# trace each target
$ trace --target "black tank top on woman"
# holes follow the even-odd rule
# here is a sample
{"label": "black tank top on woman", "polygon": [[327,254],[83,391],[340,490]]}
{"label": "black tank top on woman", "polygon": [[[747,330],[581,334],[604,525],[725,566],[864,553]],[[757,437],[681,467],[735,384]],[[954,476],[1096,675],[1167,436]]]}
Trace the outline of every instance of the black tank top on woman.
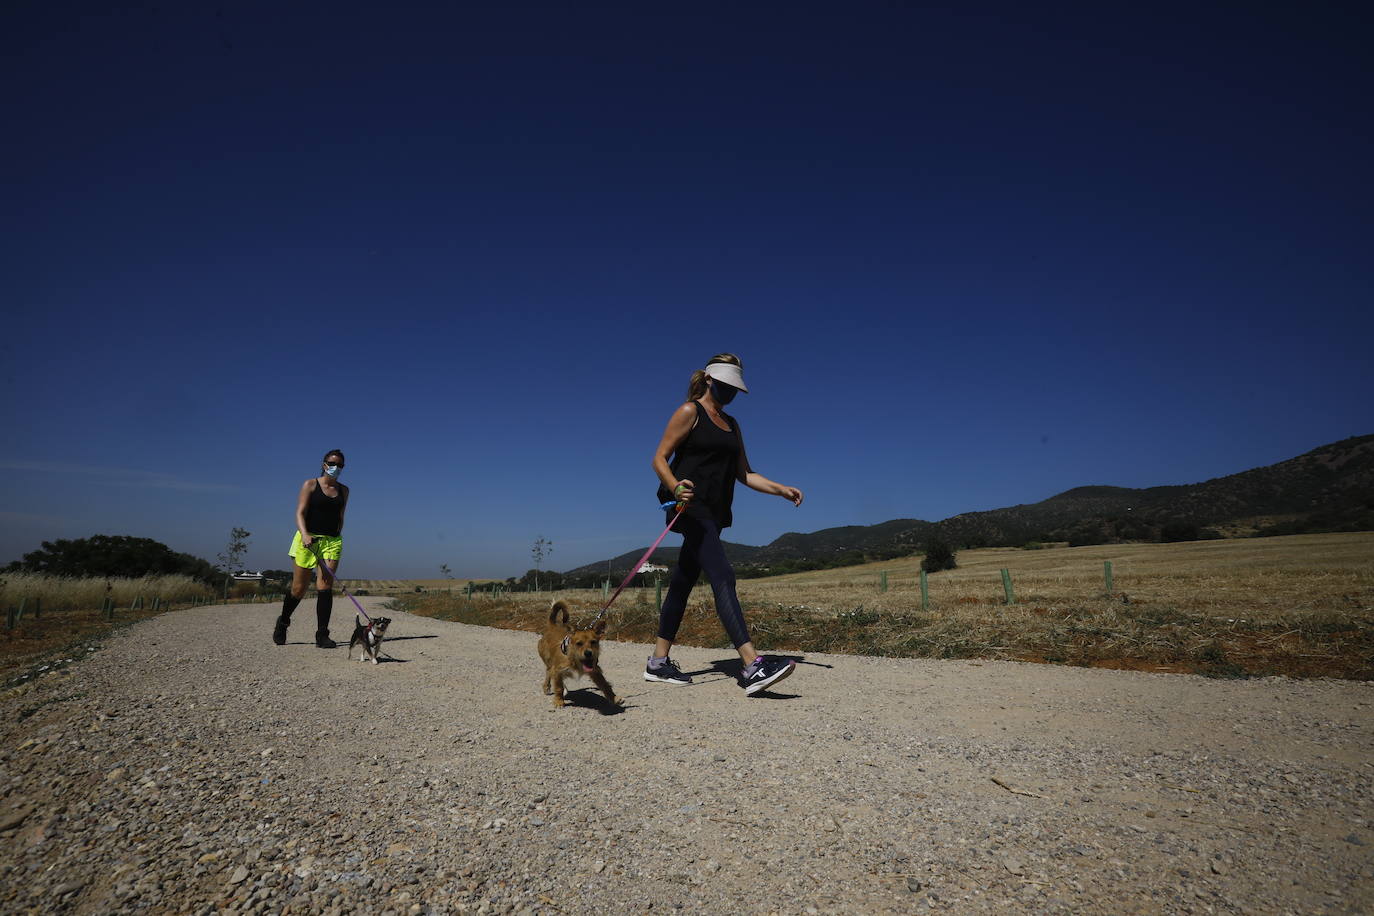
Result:
{"label": "black tank top on woman", "polygon": [[[737,422],[731,417],[725,417],[733,425],[731,430],[721,429],[712,421],[700,402],[694,402],[697,412],[697,422],[677,449],[669,465],[677,480],[688,479],[694,483],[694,497],[688,505],[687,514],[713,520],[721,530],[732,525],[732,506],[734,487],[738,472],[741,449]],[[667,502],[673,498],[668,487],[659,486],[659,502]]]}
{"label": "black tank top on woman", "polygon": [[305,513],[306,531],[313,535],[339,536],[341,527],[342,513],[348,497],[340,486],[336,497],[330,497],[323,492],[317,480],[309,495]]}

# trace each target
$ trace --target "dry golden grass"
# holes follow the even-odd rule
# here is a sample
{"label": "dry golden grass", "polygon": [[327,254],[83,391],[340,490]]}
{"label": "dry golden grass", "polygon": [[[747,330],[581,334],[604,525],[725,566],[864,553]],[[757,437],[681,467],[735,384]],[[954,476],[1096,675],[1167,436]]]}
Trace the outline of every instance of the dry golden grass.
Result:
{"label": "dry golden grass", "polygon": [[[739,582],[739,593],[756,642],[763,648],[902,656],[999,658],[1224,675],[1273,674],[1374,678],[1374,532],[1159,545],[1137,544],[1040,550],[992,549],[960,552],[958,569],[929,575],[930,609],[919,607],[919,557]],[[454,595],[412,596],[406,607],[448,619],[538,631],[551,598],[561,597],[592,614],[604,603],[599,590],[467,598]],[[651,641],[656,621],[653,589],[636,589],[621,596],[611,614],[613,637]],[[709,587],[699,586],[679,637],[686,644],[728,647],[712,609]],[[1004,567],[1012,573],[1016,603],[1006,605],[1000,572]],[[1113,595],[1106,595],[1102,561],[1113,561]],[[878,587],[885,571],[889,589]]]}
{"label": "dry golden grass", "polygon": [[[961,551],[956,558],[960,568],[928,575],[931,608],[947,611],[966,606],[1001,607],[1005,602],[1000,569],[1011,571],[1017,604],[1051,605],[1097,598],[1105,592],[1103,561],[1112,561],[1114,593],[1127,595],[1133,603],[1167,604],[1177,609],[1230,618],[1265,619],[1275,614],[1343,609],[1363,593],[1365,608],[1374,604],[1374,532],[1161,544],[1130,544],[1036,550],[1001,548]],[[902,611],[919,608],[919,556],[854,567],[740,581],[741,601],[781,603],[835,614],[862,606],[868,610]],[[879,593],[878,580],[886,571],[889,591]]]}
{"label": "dry golden grass", "polygon": [[129,607],[140,595],[148,603],[155,597],[171,602],[183,602],[198,598],[207,598],[215,594],[208,586],[188,576],[180,575],[146,576],[137,578],[66,577],[17,572],[0,574],[0,608],[16,607],[24,600],[32,609],[35,599],[40,599],[43,613],[97,609],[108,595],[119,606]]}

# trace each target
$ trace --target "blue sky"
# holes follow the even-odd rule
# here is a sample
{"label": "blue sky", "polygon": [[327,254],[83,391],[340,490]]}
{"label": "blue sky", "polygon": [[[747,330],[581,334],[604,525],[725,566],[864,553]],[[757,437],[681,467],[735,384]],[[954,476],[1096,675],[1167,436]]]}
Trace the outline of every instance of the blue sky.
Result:
{"label": "blue sky", "polygon": [[247,566],[285,567],[296,492],[327,448],[345,449],[353,494],[343,571],[360,577],[509,576],[528,570],[536,537],[554,542],[546,568],[565,569],[648,545],[660,529],[649,457],[692,372],[719,350],[742,355],[751,392],[733,405],[757,470],[807,492],[803,507],[742,490],[729,540],[761,545],[786,532],[948,515],[1040,500],[1072,486],[1185,484],[1268,464],[1374,427],[1374,391],[1368,25],[1349,8],[970,6],[930,11],[893,4],[574,7],[515,2],[487,11],[348,4],[12,5],[3,13],[8,120],[0,288],[6,318],[0,346],[0,563],[60,537],[129,533],[212,559],[236,525],[253,532]]}

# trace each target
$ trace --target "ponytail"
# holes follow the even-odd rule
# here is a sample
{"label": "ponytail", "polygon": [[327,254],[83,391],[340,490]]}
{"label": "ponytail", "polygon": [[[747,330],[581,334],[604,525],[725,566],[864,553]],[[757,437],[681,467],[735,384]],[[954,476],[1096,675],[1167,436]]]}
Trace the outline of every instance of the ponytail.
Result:
{"label": "ponytail", "polygon": [[[689,381],[686,402],[692,402],[704,396],[708,391],[711,379],[702,368],[693,372]],[[707,366],[718,363],[732,364],[742,369],[743,365],[739,357],[731,353],[720,353],[708,360]]]}
{"label": "ponytail", "polygon": [[703,370],[699,369],[694,371],[690,379],[686,399],[687,402],[692,402],[704,396],[709,388],[709,378]]}

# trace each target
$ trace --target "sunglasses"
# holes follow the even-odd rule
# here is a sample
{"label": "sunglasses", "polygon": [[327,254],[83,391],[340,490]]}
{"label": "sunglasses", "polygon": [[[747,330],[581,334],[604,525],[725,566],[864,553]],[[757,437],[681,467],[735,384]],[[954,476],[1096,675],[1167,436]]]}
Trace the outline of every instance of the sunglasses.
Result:
{"label": "sunglasses", "polygon": [[325,466],[331,468],[343,468],[345,464],[330,462],[326,462]]}

